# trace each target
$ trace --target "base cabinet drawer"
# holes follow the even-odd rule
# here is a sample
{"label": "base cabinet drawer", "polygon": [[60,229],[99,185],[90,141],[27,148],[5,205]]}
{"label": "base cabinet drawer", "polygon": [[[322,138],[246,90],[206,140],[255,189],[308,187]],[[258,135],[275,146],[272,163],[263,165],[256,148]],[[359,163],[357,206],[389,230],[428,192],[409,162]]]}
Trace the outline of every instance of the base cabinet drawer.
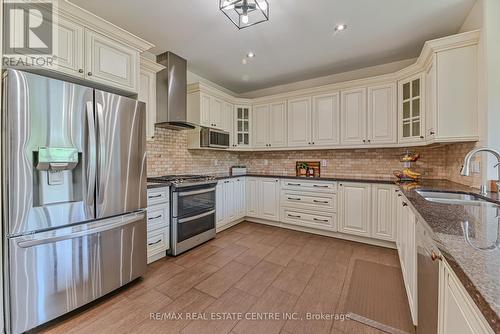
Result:
{"label": "base cabinet drawer", "polygon": [[313,228],[330,231],[337,231],[336,220],[336,216],[333,212],[332,214],[308,212],[303,210],[299,210],[284,208],[282,211],[282,215],[281,220],[286,223],[301,226]]}
{"label": "base cabinet drawer", "polygon": [[160,257],[166,256],[166,252],[169,248],[169,226],[150,232],[148,230],[147,239],[147,249],[148,263],[151,262],[150,259],[151,257],[159,254],[160,252],[164,255]]}
{"label": "base cabinet drawer", "polygon": [[337,182],[319,181],[313,181],[305,179],[304,180],[300,179],[291,179],[289,180],[282,180],[282,189],[286,190],[307,191],[321,192],[330,193],[335,193],[337,190]]}
{"label": "base cabinet drawer", "polygon": [[282,194],[282,205],[295,208],[300,208],[314,210],[329,211],[336,212],[336,194],[317,194],[313,192],[307,192],[309,193],[302,192],[288,191],[284,190]]}
{"label": "base cabinet drawer", "polygon": [[148,207],[147,216],[147,227],[148,231],[151,231],[159,229],[169,225],[170,216],[169,209],[169,205],[155,205],[157,206]]}
{"label": "base cabinet drawer", "polygon": [[159,188],[152,188],[147,190],[147,203],[148,207],[152,205],[164,203],[168,203],[169,201],[169,187],[163,187]]}

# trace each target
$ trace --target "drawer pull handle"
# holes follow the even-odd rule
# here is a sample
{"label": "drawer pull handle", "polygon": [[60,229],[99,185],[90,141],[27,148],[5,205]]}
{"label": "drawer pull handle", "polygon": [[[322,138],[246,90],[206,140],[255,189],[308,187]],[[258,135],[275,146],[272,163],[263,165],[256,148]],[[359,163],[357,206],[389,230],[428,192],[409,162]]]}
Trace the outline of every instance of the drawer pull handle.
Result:
{"label": "drawer pull handle", "polygon": [[287,183],[287,185],[292,186],[301,186],[301,184],[299,183]]}
{"label": "drawer pull handle", "polygon": [[294,215],[288,214],[289,217],[296,218],[300,218],[302,217],[298,215]]}
{"label": "drawer pull handle", "polygon": [[405,202],[403,202],[402,205],[404,207],[408,206],[409,205]]}
{"label": "drawer pull handle", "polygon": [[153,220],[158,219],[162,217],[161,213],[160,215],[153,217],[148,218],[148,220]]}
{"label": "drawer pull handle", "polygon": [[160,239],[157,241],[152,243],[148,243],[148,246],[151,246],[159,243],[163,240],[161,239]]}
{"label": "drawer pull handle", "polygon": [[160,194],[158,195],[150,196],[147,198],[152,199],[162,197],[162,194]]}
{"label": "drawer pull handle", "polygon": [[293,200],[300,201],[301,199],[302,198],[297,198],[287,197],[288,200]]}
{"label": "drawer pull handle", "polygon": [[325,222],[329,222],[329,220],[317,219],[319,218],[314,218],[314,221]]}
{"label": "drawer pull handle", "polygon": [[330,186],[326,185],[320,185],[314,184],[313,187],[323,188],[327,188]]}
{"label": "drawer pull handle", "polygon": [[318,203],[327,204],[330,202],[327,201],[313,200],[314,203]]}

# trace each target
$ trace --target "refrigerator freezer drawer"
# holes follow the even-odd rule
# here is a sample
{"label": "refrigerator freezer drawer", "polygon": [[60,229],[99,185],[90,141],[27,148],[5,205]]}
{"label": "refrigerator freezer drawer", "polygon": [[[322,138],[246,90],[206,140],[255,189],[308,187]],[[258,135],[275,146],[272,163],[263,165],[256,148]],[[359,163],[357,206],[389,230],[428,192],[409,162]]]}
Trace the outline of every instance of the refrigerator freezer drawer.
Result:
{"label": "refrigerator freezer drawer", "polygon": [[143,275],[146,269],[146,242],[147,238],[145,213],[141,212],[73,227],[46,232],[26,237],[10,238],[9,243],[10,324],[11,333],[21,333],[64,314],[102,296]]}

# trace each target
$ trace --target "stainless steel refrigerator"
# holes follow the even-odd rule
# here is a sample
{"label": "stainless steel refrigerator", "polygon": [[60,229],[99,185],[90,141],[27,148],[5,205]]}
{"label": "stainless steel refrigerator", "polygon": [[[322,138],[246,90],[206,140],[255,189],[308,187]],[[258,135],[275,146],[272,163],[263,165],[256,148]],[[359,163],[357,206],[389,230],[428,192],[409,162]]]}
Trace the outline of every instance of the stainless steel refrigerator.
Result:
{"label": "stainless steel refrigerator", "polygon": [[7,327],[11,333],[21,333],[75,309],[143,275],[146,268],[146,188],[145,105],[135,100],[82,86],[21,71],[7,70],[3,76],[2,137],[2,177],[5,298]]}

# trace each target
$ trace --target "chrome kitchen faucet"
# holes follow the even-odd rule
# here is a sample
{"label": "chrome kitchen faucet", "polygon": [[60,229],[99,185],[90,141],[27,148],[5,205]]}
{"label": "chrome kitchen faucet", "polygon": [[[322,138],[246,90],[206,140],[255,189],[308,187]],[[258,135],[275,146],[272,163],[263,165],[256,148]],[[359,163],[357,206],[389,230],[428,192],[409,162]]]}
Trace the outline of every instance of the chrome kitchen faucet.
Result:
{"label": "chrome kitchen faucet", "polygon": [[[500,152],[496,150],[491,148],[484,147],[482,148],[478,148],[474,149],[467,153],[464,159],[464,163],[460,174],[463,176],[470,176],[470,166],[472,159],[477,153],[484,152],[488,152],[493,154],[497,159],[497,163],[494,167],[498,168],[497,191],[500,195],[500,188],[499,190],[500,180]],[[487,188],[484,184],[481,188],[481,194],[487,194]]]}

